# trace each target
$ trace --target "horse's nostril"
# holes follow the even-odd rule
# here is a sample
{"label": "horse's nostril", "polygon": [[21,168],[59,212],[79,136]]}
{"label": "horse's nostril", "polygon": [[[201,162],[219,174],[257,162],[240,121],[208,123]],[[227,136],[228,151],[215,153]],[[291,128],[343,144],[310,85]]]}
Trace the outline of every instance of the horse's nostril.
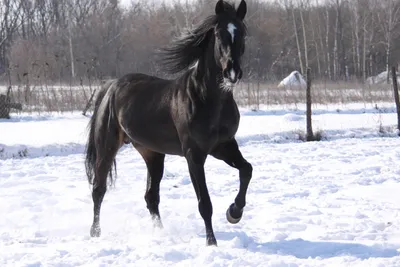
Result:
{"label": "horse's nostril", "polygon": [[228,69],[224,69],[223,73],[223,77],[225,78],[229,78],[229,74]]}
{"label": "horse's nostril", "polygon": [[232,68],[231,69],[227,68],[223,70],[223,77],[231,83],[235,84],[236,83],[241,79],[241,72],[240,70],[236,71]]}

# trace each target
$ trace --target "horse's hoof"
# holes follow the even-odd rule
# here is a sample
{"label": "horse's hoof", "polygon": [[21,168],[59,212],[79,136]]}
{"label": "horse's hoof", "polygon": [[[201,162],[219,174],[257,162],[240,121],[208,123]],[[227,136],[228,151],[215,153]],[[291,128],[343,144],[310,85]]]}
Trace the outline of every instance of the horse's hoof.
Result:
{"label": "horse's hoof", "polygon": [[236,224],[240,221],[242,217],[242,213],[239,214],[239,218],[238,216],[236,219],[232,213],[233,207],[234,209],[234,204],[231,204],[229,208],[227,209],[226,216],[228,222],[232,224]]}
{"label": "horse's hoof", "polygon": [[152,214],[151,217],[154,229],[155,228],[163,229],[163,224],[161,220],[161,218],[159,214]]}
{"label": "horse's hoof", "polygon": [[215,238],[216,237],[210,237],[208,238],[207,238],[206,242],[206,246],[213,246],[217,247],[217,242]]}
{"label": "horse's hoof", "polygon": [[101,233],[101,228],[98,226],[92,226],[90,232],[90,236],[93,237],[100,237]]}
{"label": "horse's hoof", "polygon": [[161,220],[162,219],[154,219],[153,222],[154,227],[159,229],[163,229],[163,224]]}
{"label": "horse's hoof", "polygon": [[218,247],[216,240],[215,242],[207,242],[206,246],[210,247],[214,246],[212,247]]}

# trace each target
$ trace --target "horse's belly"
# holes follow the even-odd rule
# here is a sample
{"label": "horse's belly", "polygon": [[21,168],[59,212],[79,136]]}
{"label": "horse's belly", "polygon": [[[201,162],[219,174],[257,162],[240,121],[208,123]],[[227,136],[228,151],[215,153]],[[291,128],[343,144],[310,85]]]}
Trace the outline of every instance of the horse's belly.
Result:
{"label": "horse's belly", "polygon": [[179,141],[175,143],[175,140],[156,140],[152,139],[152,140],[145,138],[135,138],[132,143],[135,145],[135,144],[139,144],[139,145],[147,148],[148,149],[159,153],[173,155],[181,155],[182,157],[182,150]]}
{"label": "horse's belly", "polygon": [[124,130],[129,138],[131,142],[138,144],[151,150],[157,152],[165,154],[177,155],[181,155],[182,151],[180,141],[176,130],[173,126],[172,122],[167,119],[154,121],[150,117],[145,121],[132,119],[129,123],[122,124]]}
{"label": "horse's belly", "polygon": [[219,129],[219,138],[221,143],[224,143],[222,142],[227,141],[234,137],[237,131],[237,127],[236,126],[232,126],[224,125],[226,126],[221,126]]}

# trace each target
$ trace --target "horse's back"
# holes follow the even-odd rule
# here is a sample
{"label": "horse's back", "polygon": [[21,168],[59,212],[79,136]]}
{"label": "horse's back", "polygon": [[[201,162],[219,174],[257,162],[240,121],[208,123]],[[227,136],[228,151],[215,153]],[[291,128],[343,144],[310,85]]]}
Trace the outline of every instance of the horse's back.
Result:
{"label": "horse's back", "polygon": [[124,102],[128,101],[131,105],[134,101],[136,105],[143,106],[142,108],[150,107],[152,108],[157,105],[159,109],[168,104],[165,100],[169,99],[171,94],[170,94],[168,86],[172,81],[164,79],[158,77],[145,74],[141,73],[129,73],[119,78],[116,83],[116,97],[119,98],[119,102]]}
{"label": "horse's back", "polygon": [[166,85],[172,81],[158,77],[142,73],[128,73],[119,78],[117,82],[117,86],[120,87],[128,86],[131,87],[136,87],[141,85],[145,85],[150,89],[158,90],[161,88],[153,85]]}

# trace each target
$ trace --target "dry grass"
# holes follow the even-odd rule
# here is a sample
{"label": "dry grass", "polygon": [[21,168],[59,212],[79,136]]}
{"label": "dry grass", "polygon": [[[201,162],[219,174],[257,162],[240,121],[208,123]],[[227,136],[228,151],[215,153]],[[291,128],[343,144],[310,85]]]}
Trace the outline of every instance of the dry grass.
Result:
{"label": "dry grass", "polygon": [[298,135],[298,140],[305,142],[310,141],[320,141],[326,139],[326,138],[323,131],[321,130],[320,130],[313,132],[313,136],[312,136],[311,140],[307,140],[307,135],[304,131],[300,130],[294,132]]}
{"label": "dry grass", "polygon": [[[22,103],[23,107],[23,112],[53,112],[82,111],[85,107],[94,89],[98,88],[98,83],[90,86],[76,86],[60,85],[56,86],[44,85],[26,85],[14,86],[11,93],[12,101]],[[371,85],[352,82],[329,82],[314,81],[312,88],[312,96],[313,104],[337,104],[354,102],[363,103],[389,102],[394,101],[392,85]],[[296,105],[305,103],[306,95],[305,90],[296,87],[288,88],[278,88],[277,83],[263,83],[259,82],[249,83],[242,82],[235,90],[235,98],[239,106],[251,108],[257,110],[262,105],[285,105],[292,104]],[[0,93],[5,93],[3,88]]]}
{"label": "dry grass", "polygon": [[[329,82],[329,83],[317,81],[312,84],[312,98],[313,104],[319,104],[356,103],[365,103],[388,102],[394,101],[392,85],[373,85],[350,82],[336,82],[338,83]],[[258,109],[260,105],[297,104],[305,103],[306,97],[306,90],[297,87],[283,88],[278,88],[277,84],[267,83],[242,83],[235,91],[235,98],[240,106],[250,107],[254,109]]]}
{"label": "dry grass", "polygon": [[[68,85],[54,86],[39,85],[37,86],[15,86],[12,88],[11,95],[12,102],[21,103],[23,107],[23,112],[56,112],[81,111],[84,109],[92,93],[98,86],[66,86]],[[1,93],[3,93],[3,89]]]}

